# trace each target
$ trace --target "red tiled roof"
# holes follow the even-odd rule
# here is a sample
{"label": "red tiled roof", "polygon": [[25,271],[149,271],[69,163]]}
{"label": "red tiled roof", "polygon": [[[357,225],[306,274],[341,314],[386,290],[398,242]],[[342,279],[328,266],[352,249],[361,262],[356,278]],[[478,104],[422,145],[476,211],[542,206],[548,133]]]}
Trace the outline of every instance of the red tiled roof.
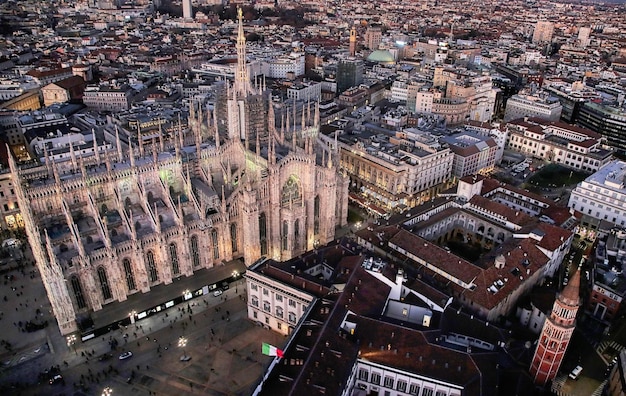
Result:
{"label": "red tiled roof", "polygon": [[45,77],[65,74],[70,73],[71,73],[71,68],[67,67],[69,68],[64,68],[45,70],[40,70],[34,69],[27,72],[26,75],[28,75],[34,77]]}
{"label": "red tiled roof", "polygon": [[422,332],[364,317],[358,317],[355,335],[361,342],[359,358],[396,369],[415,373],[438,380],[466,387],[463,394],[480,395],[481,391],[477,380],[480,376],[480,371],[472,359],[467,353],[449,349],[439,345],[429,343]]}
{"label": "red tiled roof", "polygon": [[518,210],[515,210],[504,205],[478,195],[476,195],[471,198],[469,202],[473,205],[480,207],[488,211],[502,216],[509,221],[520,226],[534,222],[534,218]]}
{"label": "red tiled roof", "polygon": [[420,258],[428,263],[437,267],[458,279],[470,284],[474,278],[478,276],[481,270],[468,261],[459,257],[420,237],[405,230],[402,230],[389,240],[389,242]]}

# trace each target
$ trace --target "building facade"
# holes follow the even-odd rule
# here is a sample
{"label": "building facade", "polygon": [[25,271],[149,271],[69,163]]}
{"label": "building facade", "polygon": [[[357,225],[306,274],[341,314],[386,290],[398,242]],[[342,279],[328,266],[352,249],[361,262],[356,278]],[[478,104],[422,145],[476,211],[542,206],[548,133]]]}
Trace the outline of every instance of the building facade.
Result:
{"label": "building facade", "polygon": [[600,135],[592,130],[558,122],[551,122],[535,118],[512,121],[506,125],[509,132],[507,144],[507,148],[527,155],[545,160],[552,163],[556,163],[586,172],[595,172],[610,161],[612,157],[612,151],[603,148],[603,141]]}
{"label": "building facade", "polygon": [[533,33],[532,40],[533,43],[546,43],[551,41],[554,31],[554,23],[547,21],[538,21],[535,26]]}
{"label": "building facade", "polygon": [[353,58],[347,58],[339,61],[337,65],[337,73],[336,77],[337,85],[337,91],[340,93],[352,87],[358,87],[363,80],[363,75],[364,67],[361,60]]}
{"label": "building facade", "polygon": [[458,134],[442,138],[449,146],[454,155],[452,175],[459,178],[469,175],[484,174],[486,175],[492,172],[496,163],[498,148],[497,144],[494,139],[488,136],[482,136],[473,132],[466,131]]}
{"label": "building facade", "polygon": [[539,98],[526,95],[515,95],[507,100],[504,117],[504,121],[507,122],[517,119],[527,117],[534,117],[547,120],[548,121],[559,121],[562,111],[562,106],[557,98],[549,98],[542,100]]}
{"label": "building facade", "polygon": [[118,87],[112,86],[87,87],[83,94],[83,103],[88,107],[96,111],[107,111],[114,112],[128,110],[132,102],[133,92],[129,86],[123,85]]}
{"label": "building facade", "polygon": [[341,152],[340,166],[349,176],[354,189],[373,199],[384,208],[395,209],[401,205],[412,207],[436,196],[437,192],[444,189],[450,179],[453,160],[453,154],[449,148],[442,147],[434,136],[414,129],[408,128],[388,140],[374,139],[370,145],[363,141],[355,144],[347,138],[340,137],[338,141]]}

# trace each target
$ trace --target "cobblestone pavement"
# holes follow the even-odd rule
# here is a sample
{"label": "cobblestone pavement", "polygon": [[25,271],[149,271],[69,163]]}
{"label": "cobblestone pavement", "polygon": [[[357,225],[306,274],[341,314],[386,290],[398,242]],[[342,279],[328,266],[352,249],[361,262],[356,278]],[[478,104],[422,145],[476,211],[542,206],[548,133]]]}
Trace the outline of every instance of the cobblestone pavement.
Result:
{"label": "cobblestone pavement", "polygon": [[[22,269],[5,270],[0,288],[0,298],[7,297],[2,306],[0,339],[11,343],[10,351],[4,344],[0,345],[0,390],[12,395],[100,395],[109,387],[114,395],[249,395],[273,358],[261,355],[261,342],[267,342],[280,347],[288,341],[285,337],[258,326],[247,319],[244,280],[240,280],[218,297],[209,294],[180,305],[98,338],[68,346],[65,337],[61,336],[52,316],[42,283],[31,264]],[[52,385],[38,379],[38,373],[57,365],[65,382]],[[43,323],[47,319],[50,325],[44,329],[29,333],[24,331],[24,322],[36,320]],[[124,351],[132,351],[133,357],[122,361],[117,357]],[[110,342],[113,338],[119,342],[115,351],[111,349]],[[102,361],[98,359],[109,353],[113,356]],[[25,262],[32,260],[27,250]],[[6,268],[16,267],[16,263],[9,263]]]}

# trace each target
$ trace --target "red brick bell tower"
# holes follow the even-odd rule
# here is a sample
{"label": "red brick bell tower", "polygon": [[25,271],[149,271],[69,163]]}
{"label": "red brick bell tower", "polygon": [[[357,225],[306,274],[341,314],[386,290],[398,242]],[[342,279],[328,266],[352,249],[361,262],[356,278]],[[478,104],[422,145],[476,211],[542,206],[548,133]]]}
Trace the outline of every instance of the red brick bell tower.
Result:
{"label": "red brick bell tower", "polygon": [[579,293],[580,283],[580,268],[573,275],[568,284],[557,297],[554,303],[552,311],[550,315],[546,320],[537,344],[530,368],[530,373],[536,385],[544,385],[555,377],[563,359],[576,324],[576,316],[580,303]]}

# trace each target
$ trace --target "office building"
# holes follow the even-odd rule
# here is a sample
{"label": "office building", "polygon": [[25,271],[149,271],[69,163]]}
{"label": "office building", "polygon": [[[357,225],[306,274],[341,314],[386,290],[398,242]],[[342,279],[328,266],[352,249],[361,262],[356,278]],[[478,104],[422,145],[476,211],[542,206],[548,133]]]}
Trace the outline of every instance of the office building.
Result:
{"label": "office building", "polygon": [[337,64],[337,73],[336,77],[338,94],[350,88],[359,86],[363,80],[363,74],[364,68],[362,60],[351,58],[350,58],[340,60]]}
{"label": "office building", "polygon": [[606,104],[591,102],[587,102],[581,107],[577,123],[582,126],[601,134],[606,140],[608,145],[615,149],[618,154],[626,154],[626,112],[623,105],[622,107],[612,104]]}
{"label": "office building", "polygon": [[548,97],[544,98],[528,95],[515,95],[507,100],[504,117],[504,121],[507,122],[517,119],[527,117],[534,117],[550,121],[559,121],[562,110],[562,106],[558,99],[554,97]]}

